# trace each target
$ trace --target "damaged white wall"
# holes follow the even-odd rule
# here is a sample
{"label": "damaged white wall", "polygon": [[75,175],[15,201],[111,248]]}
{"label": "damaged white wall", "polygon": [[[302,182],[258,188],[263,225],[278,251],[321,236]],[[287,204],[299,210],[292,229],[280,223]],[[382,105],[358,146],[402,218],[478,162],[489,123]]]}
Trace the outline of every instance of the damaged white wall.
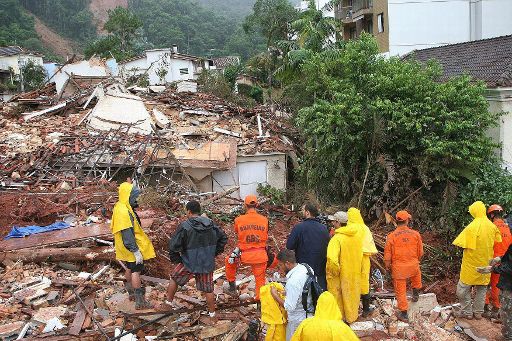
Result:
{"label": "damaged white wall", "polygon": [[197,79],[197,67],[200,60],[193,57],[172,52],[170,48],[166,49],[145,50],[145,55],[133,60],[121,63],[119,66],[119,75],[126,81],[129,77],[141,75],[147,72],[150,85],[159,85],[182,80],[190,80]]}
{"label": "damaged white wall", "polygon": [[55,74],[52,80],[56,85],[56,91],[60,94],[70,76],[72,75],[85,76],[103,76],[114,75],[107,65],[107,62],[115,68],[117,65],[114,60],[109,60],[105,62],[97,58],[92,58],[90,59],[77,62],[66,65]]}
{"label": "damaged white wall", "polygon": [[[248,156],[238,156],[237,161],[237,165],[234,169],[222,171],[213,171],[211,178],[212,190],[218,192],[223,192],[236,186],[240,186],[239,191],[235,192],[232,196],[238,198],[244,198],[246,195],[253,194],[257,195],[257,190],[258,184],[267,184],[275,188],[285,190],[287,186],[287,171],[286,154],[277,153],[271,154]],[[201,188],[201,190],[206,190],[206,188]]]}

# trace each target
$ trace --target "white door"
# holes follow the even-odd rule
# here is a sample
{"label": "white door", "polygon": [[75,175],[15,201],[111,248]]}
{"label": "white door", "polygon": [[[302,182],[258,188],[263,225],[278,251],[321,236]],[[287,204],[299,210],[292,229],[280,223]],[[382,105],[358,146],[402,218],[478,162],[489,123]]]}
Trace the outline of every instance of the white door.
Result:
{"label": "white door", "polygon": [[233,193],[231,197],[242,198],[250,194],[258,195],[257,190],[258,184],[267,184],[267,161],[255,161],[253,162],[248,162],[238,163],[236,167],[233,169],[225,171],[216,171],[212,173],[213,191],[221,193],[230,189],[236,186],[240,186],[239,191]]}

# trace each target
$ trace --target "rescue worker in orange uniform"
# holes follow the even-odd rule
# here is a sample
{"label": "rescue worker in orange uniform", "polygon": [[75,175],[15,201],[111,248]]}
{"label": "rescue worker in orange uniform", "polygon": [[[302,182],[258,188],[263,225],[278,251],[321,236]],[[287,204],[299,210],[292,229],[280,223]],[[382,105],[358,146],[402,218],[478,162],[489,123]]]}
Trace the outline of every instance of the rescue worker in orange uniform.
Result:
{"label": "rescue worker in orange uniform", "polygon": [[406,292],[407,279],[411,280],[413,291],[412,301],[416,302],[419,297],[419,291],[422,286],[421,273],[419,265],[421,259],[424,253],[422,239],[419,233],[408,226],[411,216],[407,211],[399,211],[396,215],[397,228],[387,236],[385,247],[384,256],[385,265],[388,270],[391,269],[394,288],[399,310],[398,318],[403,321],[408,321],[408,317],[407,313],[408,307]]}
{"label": "rescue worker in orange uniform", "polygon": [[234,224],[234,229],[238,239],[238,244],[231,256],[226,257],[225,264],[226,277],[229,283],[229,287],[227,293],[233,296],[237,294],[236,290],[235,279],[237,267],[242,263],[251,266],[253,275],[255,276],[255,299],[259,301],[260,293],[260,289],[265,283],[265,274],[267,266],[268,258],[266,247],[268,236],[268,219],[255,211],[258,205],[258,201],[256,195],[247,195],[244,201],[246,213],[236,218]]}
{"label": "rescue worker in orange uniform", "polygon": [[[504,220],[503,217],[504,212],[502,207],[496,204],[490,206],[487,212],[490,220],[499,228],[502,239],[502,242],[494,242],[494,257],[502,257],[507,251],[512,242],[511,230]],[[499,281],[500,275],[492,272],[490,282],[491,290],[487,292],[486,299],[485,312],[486,316],[497,318],[500,307],[501,307],[499,297],[500,289],[496,287]]]}

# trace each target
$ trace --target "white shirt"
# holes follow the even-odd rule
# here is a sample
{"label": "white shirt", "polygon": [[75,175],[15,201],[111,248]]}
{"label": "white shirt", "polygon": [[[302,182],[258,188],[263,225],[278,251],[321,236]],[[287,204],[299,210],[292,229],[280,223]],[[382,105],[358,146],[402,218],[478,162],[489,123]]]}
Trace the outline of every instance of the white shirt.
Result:
{"label": "white shirt", "polygon": [[[308,278],[308,273],[306,267],[300,264],[298,264],[286,274],[287,281],[285,286],[286,294],[284,303],[284,307],[287,312],[288,320],[298,322],[304,320],[307,316],[302,304],[302,294],[304,286]],[[312,305],[312,300],[310,296],[308,298],[308,305]]]}

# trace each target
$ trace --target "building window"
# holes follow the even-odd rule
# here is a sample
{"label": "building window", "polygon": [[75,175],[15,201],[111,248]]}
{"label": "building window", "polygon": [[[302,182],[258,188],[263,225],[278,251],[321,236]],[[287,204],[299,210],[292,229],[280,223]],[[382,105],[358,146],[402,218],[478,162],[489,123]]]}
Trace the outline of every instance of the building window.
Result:
{"label": "building window", "polygon": [[366,27],[365,29],[367,33],[372,34],[373,34],[373,22],[372,20],[368,20],[366,23]]}
{"label": "building window", "polygon": [[180,75],[182,75],[189,74],[188,69],[189,68],[180,68]]}
{"label": "building window", "polygon": [[380,33],[384,32],[384,15],[385,14],[381,13],[377,15],[378,25],[378,32]]}

